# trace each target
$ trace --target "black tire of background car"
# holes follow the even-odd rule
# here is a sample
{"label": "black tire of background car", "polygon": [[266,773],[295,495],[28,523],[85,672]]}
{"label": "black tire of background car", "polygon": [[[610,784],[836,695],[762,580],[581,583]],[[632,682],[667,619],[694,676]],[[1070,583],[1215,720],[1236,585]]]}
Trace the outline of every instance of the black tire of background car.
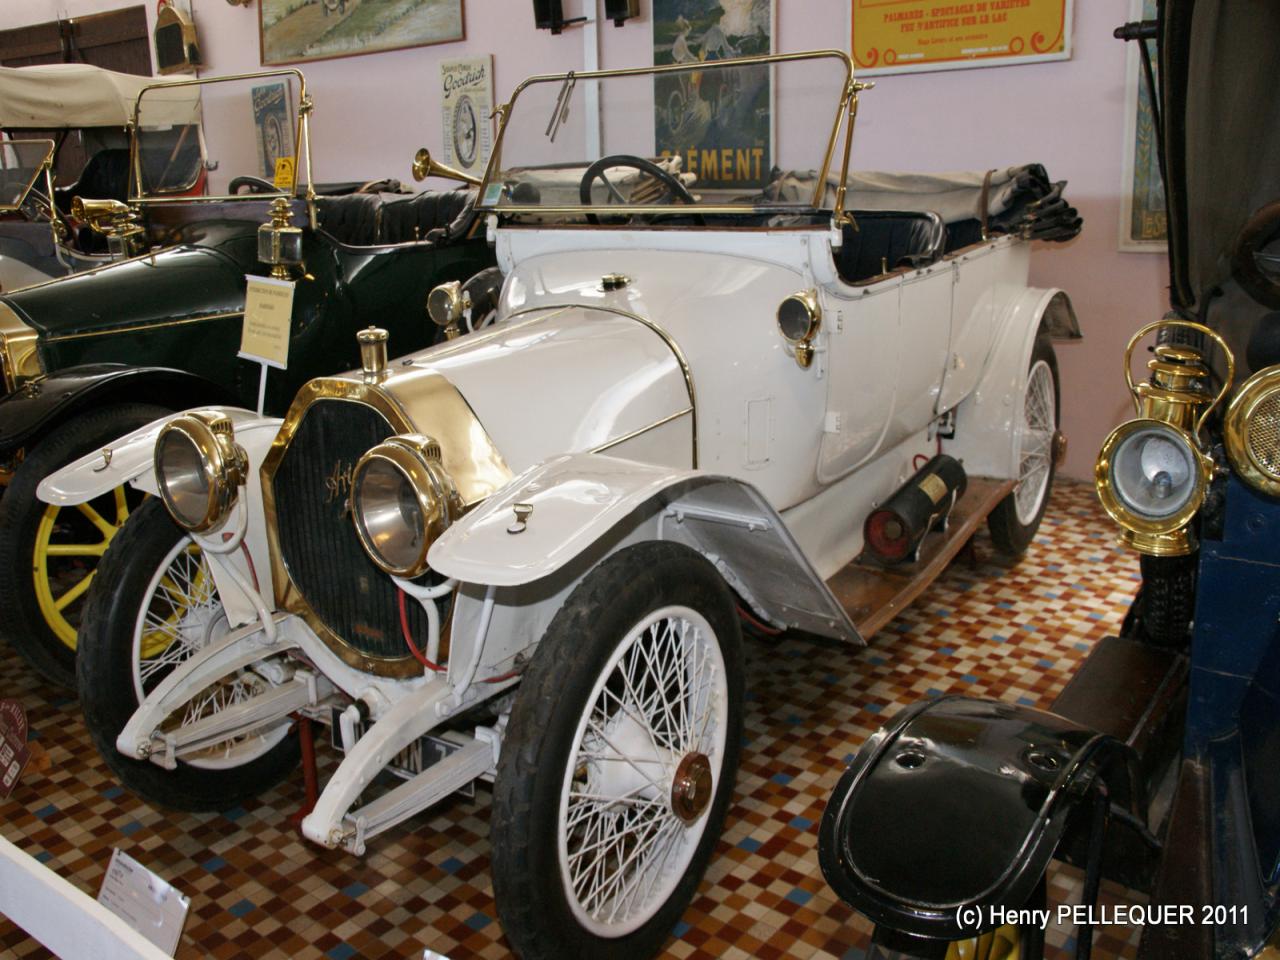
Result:
{"label": "black tire of background car", "polygon": [[[1018,558],[1024,553],[1036,534],[1051,496],[1056,467],[1051,454],[1049,473],[1043,498],[1037,513],[1028,524],[1022,524],[1017,517],[1016,490],[1005,497],[988,516],[987,523],[993,543],[997,551],[1009,558]],[[1058,365],[1052,341],[1041,333],[1035,341],[1028,366],[1029,372],[1042,359],[1050,369],[1054,390],[1054,425],[1056,429],[1060,423],[1061,396]]]}
{"label": "black tire of background car", "polygon": [[128,789],[148,801],[171,808],[190,811],[217,811],[229,809],[275,786],[297,767],[300,757],[298,739],[292,732],[266,753],[241,766],[215,770],[196,768],[183,763],[170,772],[150,762],[126,757],[116,749],[116,738],[137,707],[133,677],[133,636],[141,599],[159,566],[186,533],[174,523],[160,499],[152,498],[140,506],[111,544],[99,565],[99,574],[91,588],[81,631],[77,668],[81,708],[92,741],[106,763]]}
{"label": "black tire of background car", "polygon": [[1140,598],[1136,604],[1136,619],[1141,638],[1152,645],[1172,649],[1184,649],[1188,646],[1195,609],[1195,597],[1198,562],[1198,554],[1194,553],[1186,556],[1160,557],[1140,555],[1140,566],[1143,580]]}
{"label": "black tire of background car", "polygon": [[34,447],[28,449],[0,502],[0,607],[6,614],[0,625],[0,634],[45,680],[71,690],[76,686],[75,653],[52,631],[40,610],[33,588],[33,559],[38,528],[46,506],[36,496],[36,488],[44,478],[69,463],[172,411],[162,407],[137,402],[111,405],[77,417],[48,432]]}
{"label": "black tire of background car", "polygon": [[[736,779],[742,733],[743,674],[741,636],[730,592],[711,564],[691,549],[668,542],[648,542],[625,548],[604,561],[577,586],[546,630],[517,693],[497,771],[491,819],[492,871],[498,913],[507,939],[524,960],[609,957],[648,957],[656,954],[691,900],[719,838]],[[729,695],[724,763],[708,810],[706,827],[683,879],[649,921],[627,937],[602,939],[578,925],[567,901],[558,864],[558,818],[565,767],[585,701],[617,644],[647,613],[670,604],[682,604],[699,611],[714,628],[725,664]]]}

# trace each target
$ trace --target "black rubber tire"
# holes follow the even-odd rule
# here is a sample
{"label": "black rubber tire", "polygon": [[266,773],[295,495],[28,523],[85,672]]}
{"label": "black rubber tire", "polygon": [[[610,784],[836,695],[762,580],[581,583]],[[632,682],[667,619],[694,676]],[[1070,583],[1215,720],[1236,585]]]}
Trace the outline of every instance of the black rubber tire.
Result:
{"label": "black rubber tire", "polygon": [[33,587],[33,560],[37,531],[46,507],[35,494],[42,479],[74,460],[172,412],[164,407],[138,403],[125,403],[103,407],[75,417],[48,432],[39,442],[27,449],[0,502],[0,608],[5,611],[0,634],[45,680],[64,688],[75,689],[75,652],[54,633],[40,610]]}
{"label": "black rubber tire", "polygon": [[[656,954],[693,896],[720,835],[734,788],[742,733],[743,670],[740,633],[731,594],[714,567],[697,552],[675,543],[651,542],[630,546],[609,557],[579,583],[546,630],[515,699],[497,771],[491,820],[492,872],[498,913],[510,945],[526,960],[559,958],[646,957]],[[578,721],[600,673],[623,636],[648,613],[669,604],[681,604],[701,612],[716,634],[724,661],[728,692],[725,757],[708,809],[705,829],[682,880],[647,922],[630,934],[619,938],[600,937],[579,925],[569,905],[560,874],[558,856],[558,819],[563,779]]]}
{"label": "black rubber tire", "polygon": [[[987,521],[993,544],[998,552],[1011,559],[1017,559],[1023,555],[1037,532],[1050,499],[1056,470],[1056,464],[1051,451],[1049,473],[1043,498],[1037,513],[1027,525],[1020,522],[1017,515],[1016,492],[1012,492],[1002,500],[988,516]],[[1054,390],[1054,425],[1056,430],[1061,422],[1061,393],[1057,360],[1052,342],[1047,336],[1039,335],[1035,341],[1028,366],[1028,372],[1042,359],[1047,364],[1051,373]]]}
{"label": "black rubber tire", "polygon": [[126,757],[116,749],[116,738],[138,705],[133,683],[133,631],[142,598],[160,564],[186,533],[173,522],[160,499],[151,498],[134,512],[106,551],[91,589],[81,631],[77,668],[81,706],[89,735],[104,760],[129,790],[155,804],[188,811],[217,811],[231,808],[279,783],[297,767],[300,755],[297,737],[292,731],[267,752],[240,767],[218,770],[196,768],[180,762],[176,770],[168,772],[155,764]]}
{"label": "black rubber tire", "polygon": [[1140,564],[1143,580],[1140,598],[1137,602],[1137,620],[1141,638],[1152,645],[1172,649],[1184,649],[1188,646],[1195,609],[1198,554],[1194,553],[1188,556],[1168,557],[1140,556]]}

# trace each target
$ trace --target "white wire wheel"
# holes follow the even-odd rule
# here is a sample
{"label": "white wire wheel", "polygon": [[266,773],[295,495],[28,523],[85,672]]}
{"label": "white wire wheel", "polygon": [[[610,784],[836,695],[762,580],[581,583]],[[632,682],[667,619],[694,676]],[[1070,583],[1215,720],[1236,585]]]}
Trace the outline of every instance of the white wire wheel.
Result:
{"label": "white wire wheel", "polygon": [[1060,408],[1058,367],[1051,340],[1038,336],[1032,352],[1019,413],[1014,423],[1014,448],[1018,471],[1015,489],[989,514],[988,523],[994,545],[1000,552],[1013,557],[1021,556],[1033,539],[1042,519],[1050,494],[1055,471],[1055,450]]}
{"label": "white wire wheel", "polygon": [[[126,787],[155,804],[187,810],[215,811],[230,808],[275,785],[296,767],[299,757],[297,738],[291,736],[288,719],[181,760],[174,771],[120,754],[114,742],[140,702],[173,668],[228,632],[227,620],[207,560],[189,536],[172,521],[160,499],[152,498],[137,507],[103,557],[86,601],[77,657],[77,681],[86,727],[101,756]],[[210,687],[170,720],[175,728],[227,708],[266,687],[266,681],[248,671],[241,677]]]}
{"label": "white wire wheel", "polygon": [[[227,619],[205,554],[189,536],[181,536],[158,566],[143,594],[134,627],[131,655],[135,701],[140,702],[173,668],[228,631]],[[184,758],[193,767],[218,770],[239,766],[265,754],[285,737],[290,723],[286,721]],[[267,685],[259,676],[248,674],[216,684],[191,701],[174,727],[186,726],[264,691]]]}
{"label": "white wire wheel", "polygon": [[645,543],[622,550],[598,566],[575,589],[543,636],[513,708],[496,780],[492,829],[495,892],[505,932],[521,957],[647,956],[657,951],[691,899],[721,831],[736,774],[741,733],[742,672],[739,629],[730,594],[709,562],[688,548],[669,543]]}

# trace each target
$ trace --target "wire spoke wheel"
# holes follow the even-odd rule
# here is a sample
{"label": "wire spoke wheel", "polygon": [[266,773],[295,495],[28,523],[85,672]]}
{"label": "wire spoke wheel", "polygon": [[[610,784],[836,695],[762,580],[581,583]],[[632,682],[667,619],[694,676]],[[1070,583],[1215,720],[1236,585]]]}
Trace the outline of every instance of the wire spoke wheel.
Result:
{"label": "wire spoke wheel", "polygon": [[1057,363],[1052,342],[1042,334],[1034,342],[1030,358],[1020,411],[1016,414],[1013,426],[1013,461],[1017,470],[1014,490],[998,503],[987,518],[994,546],[999,552],[1012,559],[1021,556],[1033,540],[1041,522],[1048,502],[1056,467],[1060,397]]}
{"label": "wire spoke wheel", "polygon": [[712,564],[692,549],[666,541],[631,544],[596,565],[574,588],[542,635],[512,706],[498,763],[491,828],[495,896],[504,931],[517,954],[531,958],[570,956],[584,959],[655,955],[692,898],[718,840],[733,793],[742,733],[743,676],[740,629],[730,592]]}
{"label": "wire spoke wheel", "polygon": [[727,690],[724,664],[709,623],[693,609],[672,606],[653,613],[624,636],[597,682],[579,724],[564,782],[558,837],[561,875],[571,907],[583,926],[603,936],[624,936],[650,919],[656,905],[665,902],[689,865],[703,830],[706,812],[724,757]]}
{"label": "wire spoke wheel", "polygon": [[[205,554],[191,538],[183,534],[157,568],[141,601],[134,630],[131,659],[135,697],[139,703],[173,668],[227,632],[228,624]],[[168,729],[191,725],[266,690],[266,681],[247,670],[240,676],[218,683],[191,700]],[[195,767],[215,769],[240,765],[265,753],[281,741],[289,728],[286,722],[222,743],[183,760]]]}
{"label": "wire spoke wheel", "polygon": [[1039,360],[1030,369],[1024,399],[1023,419],[1019,431],[1019,472],[1016,493],[1017,515],[1019,522],[1026,524],[1031,522],[1039,511],[1048,489],[1053,456],[1054,435],[1057,428],[1056,417],[1056,394],[1053,375],[1046,360]]}

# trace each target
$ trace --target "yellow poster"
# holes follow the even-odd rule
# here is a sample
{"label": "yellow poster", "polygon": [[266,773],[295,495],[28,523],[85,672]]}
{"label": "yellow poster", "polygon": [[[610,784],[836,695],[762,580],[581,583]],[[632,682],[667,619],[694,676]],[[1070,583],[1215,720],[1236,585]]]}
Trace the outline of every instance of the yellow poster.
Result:
{"label": "yellow poster", "polygon": [[852,54],[859,75],[990,66],[1069,58],[1071,54],[1072,0],[852,0]]}
{"label": "yellow poster", "polygon": [[294,282],[262,277],[248,277],[241,346],[239,356],[259,361],[282,369],[287,367],[290,338]]}

